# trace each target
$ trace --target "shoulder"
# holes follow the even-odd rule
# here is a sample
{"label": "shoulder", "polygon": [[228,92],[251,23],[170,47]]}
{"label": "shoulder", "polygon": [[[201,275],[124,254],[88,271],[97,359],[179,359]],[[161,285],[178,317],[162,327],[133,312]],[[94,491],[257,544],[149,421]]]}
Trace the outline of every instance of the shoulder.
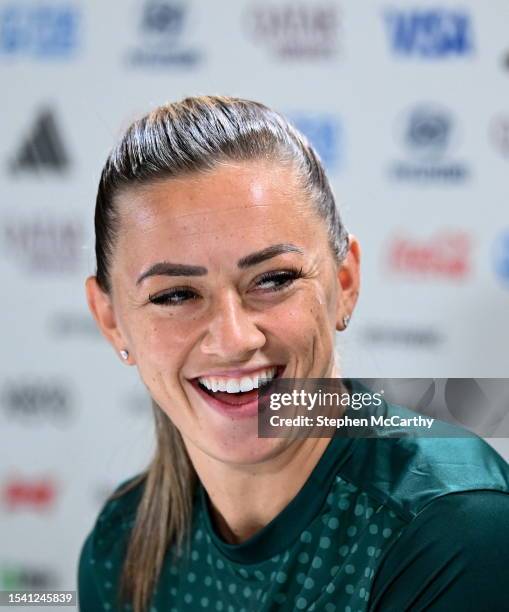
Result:
{"label": "shoulder", "polygon": [[444,611],[454,609],[470,610],[489,609],[504,609],[503,595],[507,578],[506,574],[509,563],[509,529],[506,522],[509,511],[509,492],[489,490],[477,490],[450,493],[430,501],[405,527],[381,560],[372,585],[370,610],[402,609]]}
{"label": "shoulder", "polygon": [[392,504],[411,518],[416,516],[427,504],[443,495],[468,491],[487,490],[509,493],[509,465],[486,441],[476,437],[436,438],[421,438],[378,440],[371,447],[372,458],[376,465],[370,485],[373,490],[390,500]]}
{"label": "shoulder", "polygon": [[92,528],[85,538],[80,551],[78,565],[78,592],[81,610],[85,611],[98,609],[102,609],[108,595],[108,590],[112,588],[118,579],[125,553],[129,533],[134,523],[137,508],[143,491],[146,473],[143,472],[120,483],[104,503],[98,515]]}
{"label": "shoulder", "polygon": [[129,531],[133,524],[144,486],[147,473],[143,472],[121,482],[106,500],[99,512],[89,536],[94,550],[106,552],[109,545],[118,541],[122,533]]}
{"label": "shoulder", "polygon": [[[483,551],[492,551],[492,547],[498,542],[501,546],[502,540],[509,545],[509,527],[506,520],[509,515],[509,492],[481,489],[450,493],[434,499],[423,508],[404,529],[400,538],[399,545],[403,545],[405,540],[411,541],[414,548],[417,542],[415,536],[420,535],[419,541],[423,542],[428,548],[430,544],[443,550],[452,550],[454,544],[462,553],[475,557]],[[504,559],[509,562],[509,546],[504,548]]]}
{"label": "shoulder", "polygon": [[[444,495],[468,491],[487,490],[509,493],[509,465],[490,445],[481,438],[464,429],[444,423],[440,436],[417,435],[393,437],[376,434],[377,437],[356,439],[355,449],[348,461],[342,465],[340,475],[362,489],[370,496],[389,507],[405,521],[410,521],[430,502]],[[403,415],[408,418],[418,414],[403,407],[386,404],[387,414]]]}
{"label": "shoulder", "polygon": [[92,532],[94,543],[97,550],[107,551],[109,545],[118,541],[123,535],[131,529],[141,497],[145,483],[146,473],[141,473],[121,482],[114,490],[104,503],[96,519]]}

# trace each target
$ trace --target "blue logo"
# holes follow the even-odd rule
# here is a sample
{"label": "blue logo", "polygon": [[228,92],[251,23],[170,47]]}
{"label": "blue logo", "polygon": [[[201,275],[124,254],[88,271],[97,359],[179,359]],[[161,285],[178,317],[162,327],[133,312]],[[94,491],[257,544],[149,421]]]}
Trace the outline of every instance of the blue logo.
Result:
{"label": "blue logo", "polygon": [[342,127],[339,120],[336,116],[323,114],[296,114],[288,113],[289,118],[297,129],[306,137],[317,152],[328,171],[337,171],[342,161],[343,145],[344,140]]}
{"label": "blue logo", "polygon": [[406,11],[390,10],[385,13],[385,21],[393,52],[398,55],[405,56],[411,56],[426,59],[442,59],[470,55],[473,51],[473,37],[470,17],[467,13],[457,10],[424,9]]}
{"label": "blue logo", "polygon": [[139,29],[141,36],[140,43],[129,51],[127,55],[127,61],[130,65],[139,67],[150,66],[165,66],[178,65],[187,67],[195,65],[202,59],[202,54],[196,49],[188,47],[185,43],[185,32],[191,30],[193,25],[190,18],[191,7],[189,2],[184,2],[180,0],[147,0],[143,6],[139,23]]}
{"label": "blue logo", "polygon": [[0,9],[0,57],[14,58],[19,57],[31,57],[41,59],[66,58],[71,56],[78,46],[80,15],[75,7],[62,5],[37,4],[33,6],[10,4]]}
{"label": "blue logo", "polygon": [[451,115],[447,111],[426,106],[420,106],[411,110],[407,118],[407,121],[402,135],[404,144],[410,152],[419,158],[433,160],[443,156],[450,145],[453,127],[453,120]]}
{"label": "blue logo", "polygon": [[495,242],[494,249],[494,264],[497,275],[509,285],[509,229],[501,233]]}
{"label": "blue logo", "polygon": [[392,165],[390,172],[395,179],[401,181],[436,182],[459,183],[468,178],[470,172],[468,166],[462,161],[451,159],[450,151],[457,142],[457,128],[452,113],[436,104],[421,104],[412,108],[403,116],[398,125],[399,139],[407,160],[400,159]]}
{"label": "blue logo", "polygon": [[146,33],[167,36],[176,36],[181,32],[184,24],[185,11],[185,7],[181,5],[165,2],[153,2],[146,3],[142,17],[141,26]]}

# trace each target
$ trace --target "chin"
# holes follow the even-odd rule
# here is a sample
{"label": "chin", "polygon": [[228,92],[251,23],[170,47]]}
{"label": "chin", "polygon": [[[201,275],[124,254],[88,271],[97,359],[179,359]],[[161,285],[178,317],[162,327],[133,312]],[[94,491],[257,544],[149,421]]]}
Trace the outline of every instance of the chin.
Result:
{"label": "chin", "polygon": [[258,438],[257,434],[249,436],[241,435],[235,436],[230,430],[227,435],[221,436],[222,435],[214,436],[213,445],[211,439],[206,440],[206,447],[202,449],[209,455],[222,462],[231,464],[244,465],[254,465],[269,460],[287,445],[287,441],[283,438]]}

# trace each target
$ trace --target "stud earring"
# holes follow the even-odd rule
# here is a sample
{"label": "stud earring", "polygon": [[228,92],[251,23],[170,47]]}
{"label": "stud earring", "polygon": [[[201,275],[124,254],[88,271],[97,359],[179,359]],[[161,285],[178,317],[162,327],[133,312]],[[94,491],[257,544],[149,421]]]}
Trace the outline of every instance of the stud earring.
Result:
{"label": "stud earring", "polygon": [[129,355],[128,351],[125,349],[121,349],[120,352],[121,357],[125,360],[127,360]]}
{"label": "stud earring", "polygon": [[343,321],[344,329],[346,329],[347,328],[350,320],[350,316],[346,315],[343,317]]}

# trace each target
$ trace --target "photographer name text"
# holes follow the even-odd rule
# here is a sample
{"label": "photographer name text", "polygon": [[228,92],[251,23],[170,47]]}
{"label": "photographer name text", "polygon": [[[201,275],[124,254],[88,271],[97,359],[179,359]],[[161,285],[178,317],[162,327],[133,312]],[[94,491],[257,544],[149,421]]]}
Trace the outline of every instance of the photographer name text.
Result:
{"label": "photographer name text", "polygon": [[280,415],[272,414],[269,420],[271,426],[276,427],[333,427],[337,428],[346,427],[424,427],[430,430],[435,419],[421,416],[406,418],[394,415],[389,417],[371,415],[369,418],[364,417],[354,418],[348,416],[338,417],[330,417],[322,415],[310,416],[281,417]]}

